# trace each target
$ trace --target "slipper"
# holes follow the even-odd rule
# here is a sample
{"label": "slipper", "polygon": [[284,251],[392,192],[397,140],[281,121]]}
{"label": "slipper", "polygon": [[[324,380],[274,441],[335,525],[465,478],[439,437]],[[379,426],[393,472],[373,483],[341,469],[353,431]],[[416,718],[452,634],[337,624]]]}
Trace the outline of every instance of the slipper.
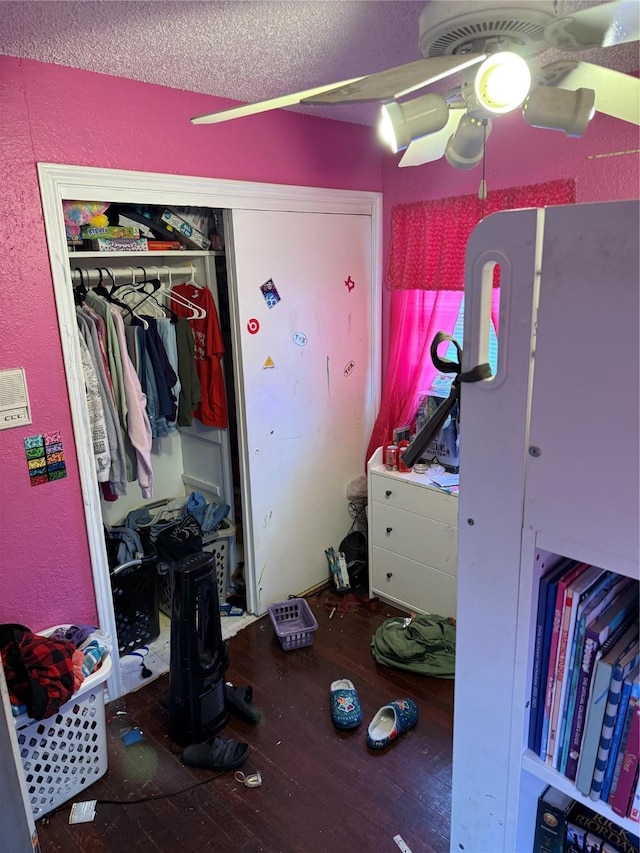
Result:
{"label": "slipper", "polygon": [[262,718],[262,714],[252,703],[252,690],[251,686],[241,686],[235,687],[231,682],[226,682],[226,700],[227,706],[237,714],[243,721],[253,724],[258,724]]}
{"label": "slipper", "polygon": [[332,720],[336,727],[347,730],[359,726],[362,720],[362,710],[357,692],[349,679],[341,679],[332,682],[330,690],[330,707]]}
{"label": "slipper", "polygon": [[182,760],[187,766],[211,770],[231,770],[240,767],[248,757],[249,745],[231,740],[226,741],[219,737],[214,737],[212,741],[191,745],[185,748],[182,754]]}
{"label": "slipper", "polygon": [[391,702],[380,709],[376,714],[368,727],[366,742],[371,749],[383,749],[409,729],[414,726],[418,718],[418,707],[412,699],[399,699]]}

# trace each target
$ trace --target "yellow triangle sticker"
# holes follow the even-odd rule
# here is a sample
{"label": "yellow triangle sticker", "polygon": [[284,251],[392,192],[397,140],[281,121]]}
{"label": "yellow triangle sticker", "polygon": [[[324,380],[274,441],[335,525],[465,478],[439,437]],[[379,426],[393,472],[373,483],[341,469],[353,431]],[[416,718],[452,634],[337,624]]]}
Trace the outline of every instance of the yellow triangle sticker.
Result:
{"label": "yellow triangle sticker", "polygon": [[263,369],[270,369],[275,367],[275,363],[274,362],[271,358],[272,357],[268,356],[263,366]]}

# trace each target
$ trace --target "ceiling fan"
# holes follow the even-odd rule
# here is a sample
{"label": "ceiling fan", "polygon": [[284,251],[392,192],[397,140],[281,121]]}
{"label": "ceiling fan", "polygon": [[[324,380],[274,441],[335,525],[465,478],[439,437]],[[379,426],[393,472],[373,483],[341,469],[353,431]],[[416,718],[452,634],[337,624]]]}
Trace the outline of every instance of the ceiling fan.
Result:
{"label": "ceiling fan", "polygon": [[[195,124],[215,123],[297,104],[342,104],[352,102],[381,102],[380,135],[396,151],[405,150],[400,166],[420,165],[444,157],[450,165],[464,170],[480,163],[493,120],[521,106],[525,122],[535,127],[562,130],[567,136],[580,137],[596,111],[640,125],[640,79],[603,66],[582,61],[557,61],[538,69],[535,57],[550,48],[577,53],[593,48],[610,48],[640,39],[639,0],[618,0],[590,6],[565,16],[556,15],[556,0],[459,0],[455,3],[431,0],[421,13],[419,45],[424,59],[376,73],[190,119]],[[461,80],[444,93],[430,92],[409,98],[428,86],[453,75],[461,75]]]}

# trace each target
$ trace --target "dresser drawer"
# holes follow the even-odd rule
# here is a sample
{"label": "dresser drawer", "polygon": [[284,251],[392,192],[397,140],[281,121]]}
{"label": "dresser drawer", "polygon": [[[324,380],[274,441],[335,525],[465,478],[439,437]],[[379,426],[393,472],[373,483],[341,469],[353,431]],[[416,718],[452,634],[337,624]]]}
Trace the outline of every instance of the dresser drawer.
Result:
{"label": "dresser drawer", "polygon": [[371,494],[372,500],[452,525],[457,527],[458,503],[458,498],[435,488],[426,487],[410,481],[404,481],[397,477],[388,477],[383,475],[371,474]]}
{"label": "dresser drawer", "polygon": [[375,546],[372,549],[371,593],[396,604],[401,608],[422,613],[434,613],[439,615],[456,617],[457,582],[455,577],[439,571],[433,567],[416,562],[389,552]]}
{"label": "dresser drawer", "polygon": [[446,524],[389,506],[375,501],[370,509],[369,534],[372,544],[421,563],[426,563],[441,571],[453,576],[457,575],[457,527]]}

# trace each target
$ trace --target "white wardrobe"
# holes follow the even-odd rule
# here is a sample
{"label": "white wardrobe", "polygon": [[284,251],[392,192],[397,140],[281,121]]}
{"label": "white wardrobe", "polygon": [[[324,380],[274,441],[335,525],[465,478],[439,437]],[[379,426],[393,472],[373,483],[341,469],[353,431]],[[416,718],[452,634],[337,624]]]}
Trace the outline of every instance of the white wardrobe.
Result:
{"label": "white wardrobe", "polygon": [[[380,194],[303,188],[42,164],[39,173],[56,300],[83,492],[95,590],[102,627],[114,632],[110,585],[102,532],[103,513],[94,471],[84,392],[77,368],[79,358],[72,284],[73,267],[155,267],[166,284],[168,268],[194,263],[198,283],[210,288],[217,300],[216,258],[211,251],[93,258],[67,252],[61,203],[65,199],[153,205],[206,207],[224,210],[233,389],[236,436],[194,422],[192,427],[157,442],[157,483],[152,500],[203,491],[206,496],[234,507],[233,485],[241,491],[241,516],[248,612],[262,615],[270,603],[309,590],[329,577],[324,548],[338,545],[350,527],[346,483],[362,474],[367,445],[378,406],[380,346]],[[128,498],[107,509],[110,524],[144,502],[136,483],[131,483]],[[274,283],[279,300],[266,299],[263,284]],[[109,683],[110,696],[121,695],[118,672]],[[231,445],[237,440],[236,472],[232,477]],[[187,277],[171,275],[175,285]]]}
{"label": "white wardrobe", "polygon": [[473,853],[530,853],[533,846],[538,796],[549,783],[637,834],[638,826],[615,815],[607,804],[584,798],[569,781],[527,748],[538,581],[545,568],[564,556],[637,579],[640,573],[639,402],[639,202],[630,201],[499,213],[479,224],[468,243],[466,259],[464,371],[485,360],[493,264],[501,265],[498,373],[494,379],[465,386],[462,392],[457,633],[451,851]]}

